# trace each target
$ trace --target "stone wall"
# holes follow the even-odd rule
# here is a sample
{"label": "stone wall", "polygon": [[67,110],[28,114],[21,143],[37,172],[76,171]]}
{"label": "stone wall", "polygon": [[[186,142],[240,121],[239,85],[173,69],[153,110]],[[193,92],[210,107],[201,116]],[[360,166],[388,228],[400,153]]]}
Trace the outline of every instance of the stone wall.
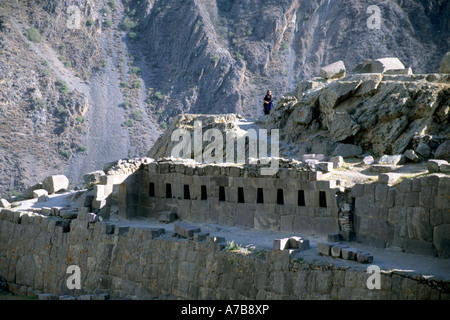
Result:
{"label": "stone wall", "polygon": [[[393,272],[381,273],[381,289],[369,290],[366,285],[369,275],[365,270],[337,267],[330,264],[323,265],[291,259],[288,251],[258,251],[247,255],[225,251],[223,244],[215,243],[212,236],[201,242],[160,236],[162,229],[153,229],[120,227],[110,222],[89,222],[89,214],[80,212],[77,219],[70,220],[70,228],[65,228],[67,221],[58,217],[48,217],[35,214],[3,209],[0,213],[0,281],[8,285],[9,290],[18,293],[33,295],[43,292],[63,295],[108,294],[113,298],[148,298],[170,295],[186,299],[450,299],[450,283],[442,281],[410,276]],[[69,265],[79,265],[81,270],[81,290],[69,290],[65,284],[69,276],[66,272]]]}
{"label": "stone wall", "polygon": [[158,218],[160,212],[172,211],[182,220],[211,223],[264,230],[276,230],[294,232],[308,232],[312,230],[317,234],[341,233],[347,241],[355,235],[357,240],[383,247],[388,245],[410,252],[429,255],[450,256],[450,176],[438,173],[410,179],[406,178],[399,182],[399,174],[381,174],[377,182],[344,187],[329,179],[329,173],[324,173],[296,163],[286,164],[281,163],[278,173],[273,176],[261,176],[257,166],[217,165],[200,165],[148,159],[131,174],[125,174],[121,171],[101,177],[102,184],[94,187],[94,202],[86,204],[87,210],[109,213],[114,206],[122,219],[130,219],[138,216]]}
{"label": "stone wall", "polygon": [[[236,166],[221,166],[207,165],[203,167],[191,167],[183,165],[151,163],[141,171],[141,181],[140,208],[139,215],[156,218],[159,211],[173,211],[183,220],[213,223],[230,226],[236,226],[266,230],[296,231],[315,230],[323,234],[339,232],[338,215],[339,210],[336,197],[341,188],[337,187],[335,181],[319,181],[322,172],[297,170],[293,168],[280,168],[276,176],[260,176],[257,171]],[[150,194],[150,184],[154,189],[154,193]],[[167,194],[169,187],[171,195]]]}
{"label": "stone wall", "polygon": [[401,248],[405,251],[429,255],[450,256],[450,177],[442,174],[434,174],[416,178],[406,178],[392,185],[388,184],[390,175],[392,179],[395,174],[385,174],[387,179],[379,179],[377,183],[367,184],[358,184],[353,187],[350,194],[354,199],[354,227],[357,240],[383,246],[387,243],[395,247]]}

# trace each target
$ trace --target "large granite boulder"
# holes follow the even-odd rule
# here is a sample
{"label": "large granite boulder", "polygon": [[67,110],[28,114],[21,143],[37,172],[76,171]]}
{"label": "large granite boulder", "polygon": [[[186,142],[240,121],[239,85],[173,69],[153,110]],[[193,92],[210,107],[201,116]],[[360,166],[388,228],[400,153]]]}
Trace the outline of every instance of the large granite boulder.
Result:
{"label": "large granite boulder", "polygon": [[67,177],[63,175],[51,175],[53,176],[46,177],[43,181],[42,185],[43,189],[47,190],[49,194],[52,194],[60,191],[64,191],[68,189],[69,183],[69,181]]}
{"label": "large granite boulder", "polygon": [[320,71],[320,76],[324,78],[325,79],[338,79],[346,76],[346,69],[343,61],[338,61],[336,62],[328,65],[321,68]]}
{"label": "large granite boulder", "polygon": [[436,159],[445,160],[450,162],[450,140],[446,140],[445,142],[441,143],[435,152],[434,159]]}
{"label": "large granite boulder", "polygon": [[373,59],[366,59],[352,71],[358,73],[384,73],[390,70],[403,70],[406,68],[403,64],[399,59],[394,57],[389,58]]}

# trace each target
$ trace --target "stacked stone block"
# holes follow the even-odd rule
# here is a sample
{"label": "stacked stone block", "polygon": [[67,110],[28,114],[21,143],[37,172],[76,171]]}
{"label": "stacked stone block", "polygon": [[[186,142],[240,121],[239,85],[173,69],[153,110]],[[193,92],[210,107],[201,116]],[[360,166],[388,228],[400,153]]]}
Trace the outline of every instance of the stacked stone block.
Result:
{"label": "stacked stone block", "polygon": [[428,176],[416,178],[400,178],[394,174],[381,174],[378,182],[364,185],[358,184],[352,188],[351,195],[355,200],[354,226],[357,238],[362,241],[381,246],[390,245],[409,252],[431,255],[450,256],[450,200],[450,176],[442,174],[433,174]]}
{"label": "stacked stone block", "polygon": [[[336,194],[340,189],[334,181],[321,180],[323,172],[317,171],[312,171],[295,163],[281,163],[281,167],[275,176],[262,176],[259,171],[259,167],[250,165],[241,166],[235,165],[196,165],[166,161],[155,161],[143,167],[140,173],[141,184],[138,215],[148,217],[157,218],[160,212],[173,211],[180,219],[196,222],[218,223],[223,225],[270,230],[295,231],[303,231],[314,229],[325,233],[338,231],[338,209],[336,201]],[[304,190],[304,206],[298,206],[298,190]],[[262,189],[264,199],[259,203],[257,197],[258,189]],[[185,188],[189,188],[189,199],[185,199]],[[202,199],[202,188],[206,188],[206,199]],[[155,189],[155,194],[149,195],[150,185]],[[220,199],[220,188],[223,188],[224,199]],[[167,188],[171,189],[171,197],[167,197]],[[282,203],[277,195],[278,189],[282,197]]]}
{"label": "stacked stone block", "polygon": [[[4,208],[0,213],[0,278],[14,294],[39,295],[44,299],[68,296],[86,299],[104,298],[119,299],[146,299],[169,295],[184,299],[401,299],[450,299],[450,289],[448,281],[407,275],[394,272],[381,272],[381,290],[368,290],[367,279],[371,275],[364,270],[336,267],[328,263],[323,265],[301,261],[292,257],[287,250],[259,251],[246,255],[226,251],[223,244],[213,237],[206,237],[205,242],[174,238],[161,238],[162,229],[128,228],[100,221],[92,222],[86,220],[88,213],[80,213],[70,226],[70,232],[63,233],[52,218],[29,213],[23,214]],[[68,265],[79,265],[81,272],[81,290],[70,290],[65,286],[68,276],[66,272]],[[28,237],[34,241],[23,241]]]}

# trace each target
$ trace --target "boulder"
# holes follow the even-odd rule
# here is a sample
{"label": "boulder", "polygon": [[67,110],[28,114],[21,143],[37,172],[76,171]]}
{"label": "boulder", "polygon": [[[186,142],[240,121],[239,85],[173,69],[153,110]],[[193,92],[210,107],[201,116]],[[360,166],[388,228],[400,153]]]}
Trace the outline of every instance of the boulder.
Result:
{"label": "boulder", "polygon": [[343,81],[362,82],[359,87],[354,94],[356,96],[362,96],[366,94],[370,94],[375,92],[377,89],[383,78],[382,74],[380,73],[369,73],[365,74],[353,74],[346,77]]}
{"label": "boulder", "polygon": [[28,188],[22,193],[22,197],[25,199],[32,199],[33,197],[33,191],[38,189],[42,189],[42,185],[43,184],[39,183]]}
{"label": "boulder", "polygon": [[42,183],[43,189],[47,190],[49,194],[52,194],[60,191],[64,191],[68,189],[69,183],[69,181],[67,177],[63,175],[55,175],[47,177],[46,177]]}
{"label": "boulder", "polygon": [[415,163],[419,162],[420,158],[419,157],[415,152],[414,150],[410,149],[404,153],[405,158]]}
{"label": "boulder", "polygon": [[440,67],[440,73],[450,73],[450,52],[447,52],[442,59]]}
{"label": "boulder", "polygon": [[340,141],[344,140],[349,137],[354,136],[360,129],[360,125],[355,122],[351,115],[345,112],[336,112],[334,116],[333,120],[329,129],[332,136],[335,141]]}
{"label": "boulder", "polygon": [[375,162],[374,158],[370,155],[366,155],[368,156],[364,156],[363,161],[364,164],[369,165],[373,164]]}
{"label": "boulder", "polygon": [[44,189],[38,189],[33,191],[33,198],[38,198],[42,196],[48,196],[48,191]]}
{"label": "boulder", "polygon": [[341,168],[344,163],[344,160],[342,156],[335,156],[330,159],[333,164],[333,168],[336,169]]}
{"label": "boulder", "polygon": [[383,74],[389,70],[403,70],[406,68],[398,58],[392,57],[391,58],[371,59],[366,59],[352,71],[358,73],[381,73]]}
{"label": "boulder", "polygon": [[448,164],[448,162],[444,160],[429,159],[427,163],[427,168],[429,173],[439,173],[440,171],[440,166],[444,164]]}
{"label": "boulder", "polygon": [[0,208],[10,208],[11,206],[9,202],[5,199],[0,199]]}
{"label": "boulder", "polygon": [[395,165],[400,164],[402,161],[402,155],[383,155],[380,159],[378,163],[380,164]]}
{"label": "boulder", "polygon": [[99,184],[100,182],[100,178],[105,175],[104,171],[100,170],[92,172],[88,173],[87,173],[83,176],[84,184],[85,182],[85,187],[88,188],[96,184]]}
{"label": "boulder", "polygon": [[334,151],[334,155],[336,156],[340,156],[344,158],[347,158],[356,157],[362,154],[362,149],[360,146],[349,144],[345,144],[339,143],[335,149]]}
{"label": "boulder", "polygon": [[417,153],[425,158],[427,158],[429,157],[431,152],[431,148],[425,143],[424,142],[420,142],[416,148],[415,150]]}
{"label": "boulder", "polygon": [[313,107],[309,105],[302,105],[298,107],[293,111],[293,119],[295,123],[303,125],[308,125],[313,119]]}
{"label": "boulder", "polygon": [[325,79],[338,79],[346,76],[346,69],[343,61],[338,61],[336,62],[328,65],[321,68],[320,71],[320,76],[324,78]]}
{"label": "boulder", "polygon": [[438,147],[435,152],[434,158],[436,159],[445,160],[450,162],[450,140],[446,140],[445,142],[441,143]]}

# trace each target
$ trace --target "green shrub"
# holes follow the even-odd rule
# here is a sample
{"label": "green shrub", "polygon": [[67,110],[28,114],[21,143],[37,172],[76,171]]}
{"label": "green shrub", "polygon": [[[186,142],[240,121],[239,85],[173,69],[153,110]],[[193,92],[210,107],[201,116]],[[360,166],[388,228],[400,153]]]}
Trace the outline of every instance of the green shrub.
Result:
{"label": "green shrub", "polygon": [[69,88],[67,84],[62,80],[58,80],[56,83],[57,86],[59,86],[59,91],[64,94],[68,93],[70,89]]}
{"label": "green shrub", "polygon": [[89,27],[93,26],[95,23],[96,22],[92,19],[88,19],[86,22],[86,25]]}
{"label": "green shrub", "polygon": [[212,57],[212,60],[216,65],[220,59],[220,56],[219,55],[215,55]]}
{"label": "green shrub", "polygon": [[137,40],[137,33],[135,32],[130,32],[128,35],[128,36],[131,41],[133,41]]}
{"label": "green shrub", "polygon": [[163,122],[161,125],[161,127],[165,130],[166,130],[168,126],[166,122]]}
{"label": "green shrub", "polygon": [[289,43],[288,42],[284,42],[281,47],[281,51],[286,51],[289,47]]}
{"label": "green shrub", "polygon": [[108,6],[104,6],[102,9],[102,11],[106,14],[110,14],[111,12],[111,8]]}
{"label": "green shrub", "polygon": [[131,127],[135,124],[134,123],[132,119],[127,119],[129,120],[126,120],[124,124],[126,125],[124,126]]}
{"label": "green shrub", "polygon": [[47,60],[44,60],[42,64],[43,66],[47,67],[49,64]]}
{"label": "green shrub", "polygon": [[126,88],[130,87],[129,86],[129,83],[126,81],[125,81],[121,83],[121,87]]}
{"label": "green shrub", "polygon": [[133,81],[132,87],[135,89],[139,89],[141,86],[141,82],[138,80],[134,80],[136,81]]}
{"label": "green shrub", "polygon": [[104,69],[107,65],[107,61],[104,59],[102,59],[101,61],[101,65]]}
{"label": "green shrub", "polygon": [[132,67],[131,70],[132,73],[137,75],[141,74],[141,69],[138,67]]}
{"label": "green shrub", "polygon": [[64,63],[65,67],[69,68],[72,67],[71,61],[65,61]]}
{"label": "green shrub", "polygon": [[110,20],[106,20],[104,23],[105,27],[110,28],[112,25],[112,21]]}
{"label": "green shrub", "polygon": [[142,119],[142,111],[140,110],[135,110],[133,114],[133,119],[137,121],[141,121]]}
{"label": "green shrub", "polygon": [[87,147],[85,146],[79,146],[78,149],[79,152],[86,152],[87,151]]}
{"label": "green shrub", "polygon": [[123,103],[123,107],[126,108],[128,108],[130,106],[130,102],[127,100],[126,99]]}
{"label": "green shrub", "polygon": [[38,97],[36,101],[38,106],[43,109],[46,108],[46,103],[44,99]]}
{"label": "green shrub", "polygon": [[155,96],[158,100],[162,100],[163,98],[163,94],[162,93],[158,91],[159,92],[157,92],[154,94]]}
{"label": "green shrub", "polygon": [[84,118],[80,115],[76,117],[75,120],[79,122],[79,123],[83,123],[84,122]]}
{"label": "green shrub", "polygon": [[41,37],[38,29],[32,27],[28,29],[27,29],[25,33],[25,35],[28,39],[30,41],[38,43],[41,41]]}
{"label": "green shrub", "polygon": [[71,151],[69,150],[63,150],[65,151],[60,151],[60,154],[66,158],[67,159],[69,159],[71,155]]}
{"label": "green shrub", "polygon": [[122,30],[127,32],[129,31],[137,25],[137,23],[133,21],[127,16],[126,16],[122,22],[121,27]]}

